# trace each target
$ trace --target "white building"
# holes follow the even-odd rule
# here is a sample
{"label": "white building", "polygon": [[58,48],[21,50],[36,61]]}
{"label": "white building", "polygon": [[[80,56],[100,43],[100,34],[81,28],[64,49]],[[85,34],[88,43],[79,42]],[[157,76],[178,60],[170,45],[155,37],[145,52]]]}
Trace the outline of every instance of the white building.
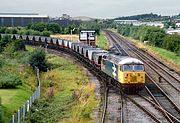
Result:
{"label": "white building", "polygon": [[180,36],[180,29],[178,30],[168,30],[166,31],[168,35],[169,34],[179,34]]}
{"label": "white building", "polygon": [[164,24],[163,23],[158,21],[154,22],[144,22],[136,20],[115,20],[114,22],[118,24],[131,24],[135,26],[139,26],[143,25],[152,26],[163,28],[164,28]]}
{"label": "white building", "polygon": [[138,23],[140,21],[136,20],[114,20],[115,23],[120,24],[131,24]]}

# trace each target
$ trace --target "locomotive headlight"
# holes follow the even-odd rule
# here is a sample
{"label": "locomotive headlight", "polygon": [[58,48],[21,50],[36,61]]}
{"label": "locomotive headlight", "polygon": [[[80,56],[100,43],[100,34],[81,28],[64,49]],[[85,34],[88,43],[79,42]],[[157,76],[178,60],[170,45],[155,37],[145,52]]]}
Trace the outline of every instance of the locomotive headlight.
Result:
{"label": "locomotive headlight", "polygon": [[128,79],[128,74],[124,74],[124,80],[127,81]]}
{"label": "locomotive headlight", "polygon": [[124,74],[124,77],[127,78],[128,76],[128,74]]}

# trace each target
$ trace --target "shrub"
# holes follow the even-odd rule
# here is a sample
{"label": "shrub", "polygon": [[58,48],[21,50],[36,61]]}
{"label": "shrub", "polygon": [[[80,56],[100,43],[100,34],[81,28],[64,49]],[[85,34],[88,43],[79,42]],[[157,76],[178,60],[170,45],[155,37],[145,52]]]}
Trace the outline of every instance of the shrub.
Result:
{"label": "shrub", "polygon": [[14,43],[14,51],[21,51],[19,50],[24,51],[25,51],[25,45],[23,41],[21,40],[16,40]]}
{"label": "shrub", "polygon": [[1,73],[0,78],[0,88],[15,88],[19,85],[22,85],[22,81],[21,80],[17,75],[10,73]]}
{"label": "shrub", "polygon": [[25,30],[19,30],[17,33],[20,35],[24,35],[25,34]]}
{"label": "shrub", "polygon": [[10,34],[11,33],[11,29],[7,28],[5,31],[5,34]]}
{"label": "shrub", "polygon": [[54,33],[59,33],[60,32],[60,28],[59,24],[55,23],[50,23],[48,24],[47,25],[47,29],[48,31],[52,31]]}
{"label": "shrub", "polygon": [[18,51],[25,51],[25,45],[23,41],[21,40],[15,40],[15,41],[8,43],[6,47],[4,49],[4,53],[6,53],[8,55],[12,55],[12,53],[14,53]]}
{"label": "shrub", "polygon": [[10,33],[13,34],[17,34],[18,30],[15,28],[11,28]]}
{"label": "shrub", "polygon": [[24,35],[31,35],[32,34],[32,30],[25,30],[24,33]]}
{"label": "shrub", "polygon": [[34,30],[42,32],[46,29],[47,25],[46,23],[40,22],[38,23],[33,23],[30,28]]}
{"label": "shrub", "polygon": [[48,31],[43,31],[42,34],[42,36],[46,36],[49,37],[51,33]]}
{"label": "shrub", "polygon": [[7,44],[12,41],[10,36],[6,35],[0,40],[0,52],[2,52],[4,48],[4,46],[5,48]]}
{"label": "shrub", "polygon": [[39,35],[37,36],[41,35],[41,32],[32,30],[30,34],[31,35]]}
{"label": "shrub", "polygon": [[40,48],[39,48],[34,51],[32,53],[29,58],[29,63],[33,68],[34,70],[36,66],[37,67],[38,67],[40,71],[42,71],[46,72],[48,67],[47,66],[46,59],[46,55],[44,49]]}
{"label": "shrub", "polygon": [[0,33],[5,33],[6,29],[6,27],[1,27],[0,29]]}

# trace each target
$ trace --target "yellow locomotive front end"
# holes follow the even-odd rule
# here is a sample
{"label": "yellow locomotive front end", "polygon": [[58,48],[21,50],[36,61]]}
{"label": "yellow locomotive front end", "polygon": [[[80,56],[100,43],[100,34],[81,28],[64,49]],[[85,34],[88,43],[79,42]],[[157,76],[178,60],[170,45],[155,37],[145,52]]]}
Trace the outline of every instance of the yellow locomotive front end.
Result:
{"label": "yellow locomotive front end", "polygon": [[105,57],[104,55],[102,61],[101,66],[101,70],[114,79],[119,82],[123,90],[128,93],[136,93],[143,89],[144,88],[145,80],[145,74],[144,63],[140,60],[136,58],[134,58],[127,56],[122,56],[111,54],[107,54]]}
{"label": "yellow locomotive front end", "polygon": [[125,65],[121,65],[119,66],[120,70],[119,68],[119,73],[118,77],[119,81],[123,85],[124,89],[128,91],[128,92],[139,91],[143,89],[145,82],[145,74],[144,65],[142,64],[123,64]]}

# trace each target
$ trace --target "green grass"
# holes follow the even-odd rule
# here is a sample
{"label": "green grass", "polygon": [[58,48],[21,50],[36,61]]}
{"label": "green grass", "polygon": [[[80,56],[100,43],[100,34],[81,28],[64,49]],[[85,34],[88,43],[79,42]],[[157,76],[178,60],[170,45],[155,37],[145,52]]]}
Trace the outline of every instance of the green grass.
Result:
{"label": "green grass", "polygon": [[173,52],[171,52],[165,49],[156,47],[148,46],[147,46],[150,50],[156,53],[165,59],[169,60],[170,61],[175,64],[179,65],[180,67],[180,56],[179,56]]}
{"label": "green grass", "polygon": [[[53,55],[48,54],[47,59],[48,63],[52,66],[52,69],[46,73],[42,73],[41,76],[41,95],[43,95],[43,97],[34,105],[34,109],[42,110],[39,112],[34,112],[32,111],[27,118],[27,122],[34,120],[36,122],[41,122],[41,121],[53,123],[56,122],[65,122],[63,123],[71,122],[75,123],[76,122],[82,122],[86,121],[87,122],[91,121],[90,115],[92,112],[94,107],[96,107],[98,103],[95,99],[94,94],[94,86],[88,84],[88,79],[84,72],[83,72],[81,67],[76,65],[69,59],[60,57]],[[54,95],[52,98],[47,95],[50,89],[53,89]],[[50,82],[53,86],[50,87]]]}
{"label": "green grass", "polygon": [[28,99],[32,92],[29,90],[28,92],[27,89],[24,87],[20,87],[17,89],[0,89],[0,96],[2,101],[2,105],[4,110],[4,120],[7,121],[8,119],[9,118],[10,118],[12,114],[18,110],[25,102]]}
{"label": "green grass", "polygon": [[108,29],[112,31],[114,32],[117,32],[117,29],[113,28]]}
{"label": "green grass", "polygon": [[101,48],[104,49],[108,49],[109,43],[108,45],[108,41],[102,32],[101,31],[100,35],[97,36],[97,38],[96,45]]}

